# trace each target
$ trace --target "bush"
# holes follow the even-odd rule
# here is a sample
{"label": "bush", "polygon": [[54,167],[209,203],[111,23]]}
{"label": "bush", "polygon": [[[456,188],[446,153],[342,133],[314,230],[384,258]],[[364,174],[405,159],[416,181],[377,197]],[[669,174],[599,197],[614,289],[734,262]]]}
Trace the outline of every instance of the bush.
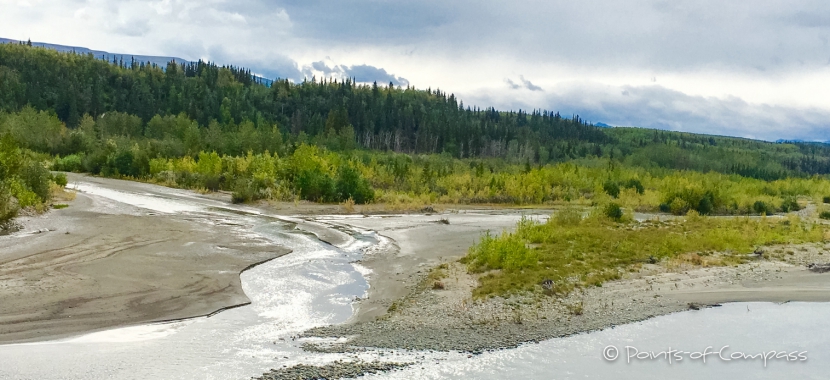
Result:
{"label": "bush", "polygon": [[822,211],[819,215],[820,218],[823,219],[830,219],[830,211]]}
{"label": "bush", "polygon": [[644,194],[644,187],[641,182],[637,179],[629,179],[624,183],[624,187],[630,189],[630,188],[634,188],[638,194]]}
{"label": "bush", "polygon": [[257,190],[255,186],[252,181],[246,180],[242,180],[237,182],[237,183],[232,194],[232,203],[236,204],[249,202],[256,199]]}
{"label": "bush", "polygon": [[623,212],[621,207],[615,203],[610,203],[605,207],[604,211],[604,215],[611,219],[615,221],[620,221],[623,216]]}
{"label": "bush", "polygon": [[58,186],[65,187],[68,183],[67,177],[65,173],[55,173],[53,176],[53,180]]}
{"label": "bush", "polygon": [[338,200],[352,199],[356,204],[364,204],[372,201],[374,197],[374,193],[368,182],[354,166],[350,164],[346,164],[341,167],[339,171],[336,183],[336,189]]}
{"label": "bush", "polygon": [[670,213],[671,212],[671,208],[669,204],[665,203],[661,203],[658,207],[659,211],[666,213]]}
{"label": "bush", "polygon": [[108,160],[107,164],[110,168],[112,173],[118,175],[135,177],[139,174],[137,169],[133,164],[135,157],[132,151],[128,150],[120,150]]}
{"label": "bush", "polygon": [[689,204],[683,199],[679,198],[675,198],[669,205],[670,212],[675,215],[684,215],[688,212],[689,208]]}
{"label": "bush", "polygon": [[824,196],[823,199],[823,203],[828,204],[826,203],[830,203],[830,196]]}
{"label": "bush", "polygon": [[603,190],[609,195],[614,198],[618,197],[620,192],[620,188],[618,184],[614,182],[609,180],[610,181],[606,181],[603,185]]}
{"label": "bush", "polygon": [[799,211],[801,209],[800,206],[795,198],[785,198],[781,206],[782,213],[783,212]]}
{"label": "bush", "polygon": [[58,158],[54,161],[52,166],[52,170],[58,171],[71,172],[79,172],[83,171],[82,156],[76,155],[69,155],[62,158]]}
{"label": "bush", "polygon": [[26,187],[32,192],[37,195],[41,202],[48,200],[50,196],[49,186],[52,178],[51,173],[39,163],[31,161],[25,166],[21,174],[21,178]]}
{"label": "bush", "polygon": [[756,213],[760,214],[771,215],[775,213],[775,209],[770,205],[763,201],[756,201],[753,205],[753,211]]}
{"label": "bush", "polygon": [[698,205],[696,209],[697,212],[702,215],[706,215],[712,212],[713,208],[713,204],[709,196],[702,198]]}
{"label": "bush", "polygon": [[96,175],[101,173],[104,169],[107,163],[107,151],[100,149],[92,152],[92,153],[85,155],[82,159],[82,164],[84,171],[91,173]]}
{"label": "bush", "polygon": [[4,224],[16,216],[18,211],[18,207],[17,203],[13,200],[10,187],[7,183],[0,181],[0,229],[2,229],[2,225]]}
{"label": "bush", "polygon": [[326,173],[319,170],[306,170],[299,173],[296,179],[296,185],[299,189],[301,198],[312,201],[330,201],[335,199],[335,183],[331,177]]}
{"label": "bush", "polygon": [[205,175],[203,178],[203,184],[205,189],[215,192],[219,190],[221,186],[221,180],[220,176],[216,175]]}

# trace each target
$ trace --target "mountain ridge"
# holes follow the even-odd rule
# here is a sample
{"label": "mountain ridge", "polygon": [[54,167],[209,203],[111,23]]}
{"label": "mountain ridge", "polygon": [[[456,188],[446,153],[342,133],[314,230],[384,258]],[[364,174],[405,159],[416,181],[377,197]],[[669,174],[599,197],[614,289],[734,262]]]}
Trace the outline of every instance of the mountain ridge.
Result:
{"label": "mountain ridge", "polygon": [[[156,65],[163,69],[166,68],[167,64],[172,61],[180,64],[194,63],[199,61],[188,60],[179,57],[167,56],[141,55],[122,53],[113,53],[101,50],[96,50],[84,47],[38,42],[31,41],[32,47],[40,47],[54,50],[65,53],[92,54],[95,58],[113,62],[123,61],[128,63],[134,60],[139,63],[148,63]],[[29,41],[24,41],[0,37],[0,43],[5,44],[9,44],[28,43]],[[254,77],[269,87],[274,80],[254,74]]]}

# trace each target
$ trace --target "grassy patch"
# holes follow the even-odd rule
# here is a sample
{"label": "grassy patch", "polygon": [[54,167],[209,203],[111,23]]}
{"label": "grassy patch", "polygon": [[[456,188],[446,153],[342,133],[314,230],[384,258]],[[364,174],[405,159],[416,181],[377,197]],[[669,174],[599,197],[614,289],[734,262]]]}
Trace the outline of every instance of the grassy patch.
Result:
{"label": "grassy patch", "polygon": [[68,205],[66,204],[54,204],[52,207],[55,209],[63,209],[68,207]]}
{"label": "grassy patch", "polygon": [[748,259],[746,254],[754,251],[758,246],[823,241],[824,227],[811,223],[804,223],[795,215],[782,219],[760,218],[717,218],[700,216],[695,213],[683,219],[665,222],[653,221],[619,223],[605,216],[605,210],[600,209],[584,218],[572,210],[561,211],[544,223],[524,219],[519,222],[515,233],[504,233],[497,237],[486,233],[462,261],[467,264],[469,272],[482,274],[479,287],[473,292],[475,296],[502,295],[514,292],[539,291],[544,280],[553,280],[553,293],[567,294],[576,287],[599,286],[606,281],[618,279],[627,271],[639,265],[667,260],[671,263],[684,263],[701,266],[715,266],[739,264]]}

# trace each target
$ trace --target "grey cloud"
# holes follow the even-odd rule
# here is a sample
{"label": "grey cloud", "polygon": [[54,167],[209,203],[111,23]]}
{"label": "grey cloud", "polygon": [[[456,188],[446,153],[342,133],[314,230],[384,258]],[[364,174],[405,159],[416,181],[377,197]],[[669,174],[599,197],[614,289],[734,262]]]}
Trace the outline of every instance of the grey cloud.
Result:
{"label": "grey cloud", "polygon": [[820,38],[827,35],[814,27],[830,25],[830,3],[809,0],[753,2],[725,2],[718,0],[682,1],[627,1],[605,0],[578,2],[565,0],[500,2],[463,0],[450,2],[404,0],[395,2],[357,0],[333,2],[288,0],[271,3],[287,9],[301,36],[334,45],[368,43],[395,45],[413,44],[431,51],[460,56],[520,56],[525,61],[566,64],[574,66],[671,70],[694,70],[702,68],[721,68],[739,70],[763,67],[769,70],[786,70],[805,65],[823,65],[828,57]]}
{"label": "grey cloud", "polygon": [[517,90],[520,89],[526,89],[532,91],[544,91],[542,88],[525,79],[524,76],[520,75],[519,80],[520,83],[517,83],[510,79],[508,77],[505,81],[511,89]]}
{"label": "grey cloud", "polygon": [[795,25],[810,28],[830,28],[830,13],[799,12],[786,16],[785,19]]}
{"label": "grey cloud", "polygon": [[525,88],[526,88],[532,91],[542,91],[544,90],[540,87],[535,85],[528,80],[527,80],[522,76],[520,76],[520,80],[521,80]]}
{"label": "grey cloud", "polygon": [[268,57],[244,56],[240,56],[228,51],[222,46],[216,45],[204,50],[197,49],[190,53],[191,57],[206,57],[220,65],[231,65],[244,67],[250,69],[253,73],[272,80],[277,78],[288,79],[295,81],[302,81],[303,75],[295,61],[283,55],[272,55]]}
{"label": "grey cloud", "polygon": [[117,23],[110,28],[112,32],[132,37],[140,37],[146,35],[150,30],[150,25],[148,20],[131,20],[128,22],[121,22]]}
{"label": "grey cloud", "polygon": [[397,86],[409,86],[409,81],[402,77],[397,77],[391,74],[387,73],[385,69],[367,65],[355,65],[344,70],[346,75],[354,77],[357,82],[367,82],[392,83]]}
{"label": "grey cloud", "polygon": [[[487,97],[463,96],[465,102],[483,107],[492,105],[505,109],[520,109],[545,108],[565,115],[578,114],[582,119],[592,122],[623,126],[631,126],[721,135],[729,135],[773,141],[779,139],[830,140],[830,111],[813,108],[803,108],[748,103],[737,97],[718,98],[693,96],[657,85],[645,86],[610,86],[582,82],[561,85],[547,93],[540,101],[530,104],[526,101],[500,102],[498,96]],[[538,107],[545,103],[547,107]]]}
{"label": "grey cloud", "polygon": [[611,124],[703,133],[720,135],[725,134],[768,140],[785,139],[813,139],[830,140],[830,130],[827,130],[830,112],[818,109],[802,109],[780,106],[748,103],[737,97],[719,98],[692,96],[656,85],[652,86],[623,86],[621,91],[611,91],[606,88],[589,86],[576,87],[547,98],[548,103],[564,113],[576,113],[586,120]]}
{"label": "grey cloud", "polygon": [[432,36],[432,31],[451,22],[458,16],[450,9],[451,5],[441,1],[431,0],[376,1],[372,0],[331,1],[313,0],[288,0],[270,2],[277,6],[284,7],[297,24],[297,32],[306,37],[352,43],[359,42],[375,42],[384,41],[396,43],[414,41],[421,41],[425,37]]}

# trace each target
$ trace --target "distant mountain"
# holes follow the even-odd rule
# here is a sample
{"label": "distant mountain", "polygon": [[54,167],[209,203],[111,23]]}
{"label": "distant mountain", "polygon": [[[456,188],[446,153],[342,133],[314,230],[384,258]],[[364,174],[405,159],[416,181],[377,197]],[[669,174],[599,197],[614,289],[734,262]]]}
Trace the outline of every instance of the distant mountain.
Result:
{"label": "distant mountain", "polygon": [[[74,52],[80,54],[91,54],[97,58],[111,62],[121,60],[129,62],[133,59],[138,62],[150,63],[155,64],[161,67],[165,67],[171,61],[175,61],[178,63],[187,63],[191,61],[176,57],[153,56],[137,55],[117,53],[112,53],[104,51],[94,50],[83,47],[69,46],[37,42],[32,42],[33,46],[48,48],[62,52]],[[10,39],[0,38],[0,43],[20,43],[21,41]]]}
{"label": "distant mountain", "polygon": [[[74,52],[78,54],[92,54],[95,58],[112,62],[124,61],[128,63],[132,61],[154,64],[164,69],[170,61],[174,61],[178,64],[196,62],[177,57],[139,55],[120,53],[113,53],[81,47],[54,44],[39,42],[31,42],[32,46],[41,47],[55,50],[61,52],[69,53]],[[0,43],[26,43],[26,41],[22,41],[4,38],[0,37]],[[254,76],[266,85],[270,86],[273,80],[258,76]]]}
{"label": "distant mountain", "polygon": [[600,122],[599,123],[595,123],[594,126],[598,127],[607,128],[612,128],[615,126],[610,125]]}

